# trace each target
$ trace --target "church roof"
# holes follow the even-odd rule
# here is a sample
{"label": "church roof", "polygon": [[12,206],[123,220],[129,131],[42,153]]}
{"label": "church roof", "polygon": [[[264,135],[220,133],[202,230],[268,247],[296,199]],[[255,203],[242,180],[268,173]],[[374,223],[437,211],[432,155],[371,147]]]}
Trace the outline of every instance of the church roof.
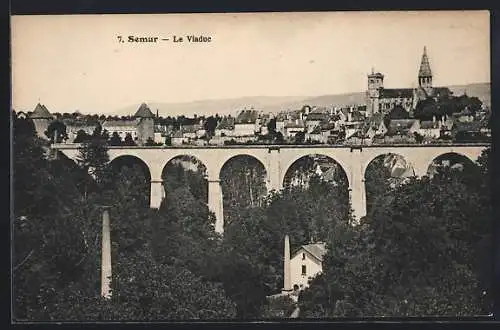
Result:
{"label": "church roof", "polygon": [[428,77],[432,76],[431,68],[430,67],[429,60],[427,54],[426,47],[424,47],[424,49],[421,61],[419,72],[419,77]]}
{"label": "church roof", "polygon": [[413,90],[412,88],[408,88],[388,89],[382,88],[380,91],[380,97],[381,99],[388,98],[412,98],[413,96]]}
{"label": "church roof", "polygon": [[154,118],[154,115],[149,108],[145,103],[142,103],[137,111],[134,116],[136,117],[143,118]]}
{"label": "church roof", "polygon": [[45,106],[38,103],[35,108],[33,112],[31,113],[30,118],[35,119],[52,119],[53,117]]}

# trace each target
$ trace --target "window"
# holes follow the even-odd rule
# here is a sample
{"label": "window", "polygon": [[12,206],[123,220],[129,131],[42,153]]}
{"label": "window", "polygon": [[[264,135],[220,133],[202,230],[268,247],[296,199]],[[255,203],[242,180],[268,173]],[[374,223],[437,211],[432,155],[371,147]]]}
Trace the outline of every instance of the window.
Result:
{"label": "window", "polygon": [[305,253],[302,253],[302,260],[305,260]]}
{"label": "window", "polygon": [[306,265],[302,265],[302,275],[306,275]]}

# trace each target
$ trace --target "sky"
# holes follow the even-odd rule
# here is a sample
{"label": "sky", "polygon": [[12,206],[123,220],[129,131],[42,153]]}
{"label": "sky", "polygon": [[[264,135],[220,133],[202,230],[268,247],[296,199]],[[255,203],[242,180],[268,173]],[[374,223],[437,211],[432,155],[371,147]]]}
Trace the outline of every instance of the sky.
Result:
{"label": "sky", "polygon": [[[436,86],[456,85],[490,81],[490,28],[488,11],[441,11],[436,12],[343,12],[301,13],[110,15],[13,16],[11,22],[12,82],[12,107],[17,110],[31,111],[39,101],[52,112],[109,113],[121,108],[144,102],[172,103],[251,96],[312,96],[366,91],[367,76],[372,67],[385,75],[384,85],[388,88],[416,87],[418,70],[424,45],[426,46]],[[154,36],[170,40],[154,43],[127,43],[128,35],[141,37]],[[210,36],[212,41],[208,43],[188,43],[185,35]],[[173,43],[173,35],[184,37],[184,43]],[[118,42],[118,36],[123,36],[125,43]]]}

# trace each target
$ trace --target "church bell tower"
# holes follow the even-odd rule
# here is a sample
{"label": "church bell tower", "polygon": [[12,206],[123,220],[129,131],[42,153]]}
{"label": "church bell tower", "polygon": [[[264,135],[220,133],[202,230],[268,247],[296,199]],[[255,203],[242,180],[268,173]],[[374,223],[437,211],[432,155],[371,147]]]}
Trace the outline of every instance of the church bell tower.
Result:
{"label": "church bell tower", "polygon": [[423,53],[420,66],[418,77],[419,86],[423,89],[424,89],[427,94],[427,95],[431,95],[432,91],[432,74],[427,53],[426,47],[424,45]]}
{"label": "church bell tower", "polygon": [[373,67],[371,74],[368,74],[368,79],[367,102],[367,115],[370,116],[374,114],[379,112],[379,104],[380,90],[383,86],[384,75],[379,72],[374,72]]}

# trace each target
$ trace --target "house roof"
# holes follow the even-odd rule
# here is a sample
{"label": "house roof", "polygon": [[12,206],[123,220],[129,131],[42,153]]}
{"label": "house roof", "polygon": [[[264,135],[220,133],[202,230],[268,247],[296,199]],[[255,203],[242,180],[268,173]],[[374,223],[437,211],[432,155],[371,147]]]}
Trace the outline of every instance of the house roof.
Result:
{"label": "house roof", "polygon": [[380,97],[381,99],[390,98],[412,98],[413,96],[413,89],[409,88],[388,89],[382,88],[380,91]]}
{"label": "house roof", "polygon": [[108,127],[136,127],[137,125],[137,121],[135,120],[118,120],[106,119],[102,124],[102,126],[103,128]]}
{"label": "house roof", "polygon": [[367,107],[366,105],[361,105],[357,107],[357,110],[360,111],[366,111]]}
{"label": "house roof", "polygon": [[439,122],[429,121],[421,121],[420,126],[421,129],[432,129],[439,128]]}
{"label": "house roof", "polygon": [[53,117],[45,106],[38,103],[35,108],[33,112],[31,113],[30,118],[35,119],[52,119]]}
{"label": "house roof", "polygon": [[217,129],[234,129],[234,125],[235,119],[232,117],[225,117],[221,119],[221,120],[218,124]]}
{"label": "house roof", "polygon": [[300,246],[298,250],[293,254],[294,258],[302,249],[306,251],[314,257],[320,261],[322,261],[324,256],[325,255],[327,251],[325,243],[312,243],[314,244],[309,244]]}
{"label": "house roof", "polygon": [[480,131],[480,130],[483,125],[482,123],[477,121],[472,121],[474,122],[456,122],[455,125],[455,129],[458,131],[463,131],[475,132]]}
{"label": "house roof", "polygon": [[180,127],[180,131],[183,133],[196,133],[198,130],[203,129],[203,126],[199,124],[186,124],[188,125],[183,125]]}
{"label": "house roof", "polygon": [[366,118],[365,117],[360,111],[354,110],[351,115],[352,117],[352,121],[362,121]]}
{"label": "house roof", "polygon": [[174,131],[171,136],[173,138],[183,138],[183,133],[180,131]]}
{"label": "house roof", "polygon": [[387,134],[390,135],[403,134],[407,134],[409,130],[418,120],[414,119],[399,119],[397,120],[392,120],[390,121],[388,130]]}
{"label": "house roof", "polygon": [[394,119],[389,122],[389,126],[392,128],[393,127],[402,127],[409,128],[413,125],[419,120],[415,119]]}
{"label": "house roof", "polygon": [[377,130],[384,121],[384,117],[382,113],[375,113],[364,122],[362,129],[363,134],[366,134],[370,129],[371,128],[375,130]]}
{"label": "house roof", "polygon": [[238,115],[235,120],[235,124],[254,124],[256,121],[258,117],[258,112],[255,110],[242,110]]}
{"label": "house roof", "polygon": [[324,121],[320,123],[320,126],[321,130],[331,130],[335,128],[335,123],[333,122]]}
{"label": "house roof", "polygon": [[143,118],[152,118],[156,117],[154,115],[149,108],[145,103],[142,103],[138,109],[134,116],[136,117]]}
{"label": "house roof", "polygon": [[307,115],[306,121],[322,121],[326,119],[327,119],[328,116],[326,112],[312,112]]}
{"label": "house roof", "polygon": [[304,122],[303,120],[298,120],[298,122],[296,121],[292,121],[285,123],[285,128],[303,128],[305,127]]}
{"label": "house roof", "polygon": [[382,73],[378,72],[374,72],[373,68],[371,74],[368,74],[368,77],[371,78],[382,78],[383,80],[384,76]]}

